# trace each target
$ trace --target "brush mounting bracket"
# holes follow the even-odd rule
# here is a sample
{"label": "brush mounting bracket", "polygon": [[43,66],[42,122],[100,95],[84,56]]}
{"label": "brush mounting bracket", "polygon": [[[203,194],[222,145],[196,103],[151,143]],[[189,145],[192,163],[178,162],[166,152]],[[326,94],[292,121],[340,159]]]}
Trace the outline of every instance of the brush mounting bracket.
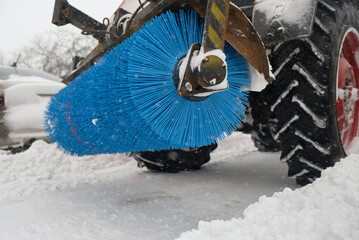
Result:
{"label": "brush mounting bracket", "polygon": [[[260,73],[264,75],[268,82],[272,80],[269,73],[269,67],[268,60],[263,43],[251,22],[242,11],[239,7],[232,3],[228,4],[228,0],[188,0],[184,1],[168,0],[154,0],[144,1],[142,5],[133,13],[131,18],[128,22],[126,29],[117,36],[111,34],[112,41],[107,42],[105,36],[108,35],[108,30],[105,25],[91,19],[85,14],[68,4],[67,0],[56,0],[53,16],[53,23],[59,26],[70,23],[84,30],[93,29],[97,31],[86,31],[99,40],[99,44],[83,59],[76,69],[63,79],[63,83],[68,84],[80,74],[97,62],[106,53],[125,40],[147,23],[157,16],[169,10],[175,10],[182,9],[184,5],[188,8],[195,10],[202,18],[208,20],[203,32],[203,36],[204,42],[201,43],[205,52],[215,49],[222,49],[221,45],[226,41],[254,67]],[[221,7],[221,2],[224,2],[227,8],[229,5],[228,18],[227,11],[218,11]],[[211,45],[207,40],[211,38],[220,44]],[[221,26],[225,26],[225,31],[221,32]],[[82,20],[87,18],[90,22]],[[216,21],[221,23],[216,26]],[[222,23],[223,18],[226,20]],[[82,28],[87,25],[86,29]],[[117,11],[121,11],[120,7]],[[217,40],[216,34],[219,36]],[[213,32],[218,33],[213,35]],[[77,10],[76,14],[73,13]]]}
{"label": "brush mounting bracket", "polygon": [[224,53],[219,49],[210,51],[206,53],[201,52],[202,47],[198,44],[192,44],[186,56],[177,64],[179,65],[176,69],[179,81],[177,85],[177,93],[181,96],[193,101],[203,100],[210,95],[216,92],[227,90],[229,86],[227,78],[227,66]]}
{"label": "brush mounting bracket", "polygon": [[202,44],[193,44],[190,48],[186,56],[180,64],[182,65],[177,68],[179,71],[179,83],[177,88],[177,92],[180,96],[187,97],[193,96],[206,97],[215,92],[222,91],[228,89],[227,72],[227,65],[225,61],[225,56],[223,52],[225,42],[225,38],[227,30],[230,2],[229,0],[208,0],[207,5],[202,40]]}

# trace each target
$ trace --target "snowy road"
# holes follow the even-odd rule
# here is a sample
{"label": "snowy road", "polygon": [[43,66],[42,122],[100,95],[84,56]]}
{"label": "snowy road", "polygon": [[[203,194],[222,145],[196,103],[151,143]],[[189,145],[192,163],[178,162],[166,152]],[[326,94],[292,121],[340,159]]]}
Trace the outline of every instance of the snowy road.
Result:
{"label": "snowy road", "polygon": [[177,174],[164,174],[151,172],[145,169],[137,169],[135,161],[123,155],[102,156],[79,158],[67,156],[45,142],[37,142],[26,152],[12,156],[0,154],[0,228],[0,240],[31,239],[63,239],[174,239],[184,232],[197,228],[199,220],[208,221],[219,219],[226,220],[233,218],[241,218],[245,209],[263,195],[271,196],[274,192],[281,191],[286,187],[296,188],[295,181],[286,177],[287,166],[279,162],[279,153],[258,153],[247,135],[237,133],[221,143],[219,148],[213,153],[211,161],[203,169],[193,172],[184,172]]}

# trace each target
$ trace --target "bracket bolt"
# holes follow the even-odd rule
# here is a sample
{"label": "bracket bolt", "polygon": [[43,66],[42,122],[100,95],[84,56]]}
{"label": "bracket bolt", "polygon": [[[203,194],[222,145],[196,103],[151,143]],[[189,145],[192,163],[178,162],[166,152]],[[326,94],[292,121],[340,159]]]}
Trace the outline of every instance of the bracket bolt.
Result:
{"label": "bracket bolt", "polygon": [[186,89],[190,92],[194,89],[193,88],[191,84],[192,83],[186,82],[185,85]]}
{"label": "bracket bolt", "polygon": [[217,81],[215,77],[214,79],[213,79],[208,82],[212,85],[215,85]]}

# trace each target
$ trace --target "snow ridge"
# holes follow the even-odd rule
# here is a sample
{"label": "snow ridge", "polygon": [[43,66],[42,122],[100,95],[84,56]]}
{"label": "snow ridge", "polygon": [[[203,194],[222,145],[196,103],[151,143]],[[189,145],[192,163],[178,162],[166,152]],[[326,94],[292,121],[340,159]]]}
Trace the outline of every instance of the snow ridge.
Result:
{"label": "snow ridge", "polygon": [[210,222],[200,222],[197,230],[193,230],[182,234],[178,239],[181,240],[223,239],[221,240],[233,239],[250,240],[259,239],[263,240],[300,239],[308,239],[312,240],[321,239],[331,240],[344,239],[350,240],[359,239],[359,155],[351,155],[335,165],[335,167],[326,169],[322,174],[321,178],[317,179],[314,183],[302,188],[294,190],[287,188],[282,192],[276,193],[271,197],[262,196],[257,203],[250,205],[244,212],[244,218],[227,221],[218,220]]}

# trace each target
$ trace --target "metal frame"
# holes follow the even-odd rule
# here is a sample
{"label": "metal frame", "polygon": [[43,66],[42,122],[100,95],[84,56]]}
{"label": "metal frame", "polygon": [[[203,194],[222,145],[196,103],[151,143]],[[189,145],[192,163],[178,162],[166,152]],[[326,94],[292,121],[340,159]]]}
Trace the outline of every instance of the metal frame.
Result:
{"label": "metal frame", "polygon": [[80,29],[86,34],[91,34],[95,38],[101,42],[103,41],[106,35],[106,30],[107,26],[90,17],[84,13],[72,6],[65,0],[56,0],[55,3],[53,15],[52,23],[58,26],[62,26],[70,23]]}
{"label": "metal frame", "polygon": [[[66,0],[56,0],[53,18],[53,23],[59,26],[70,23],[91,34],[99,40],[99,45],[87,56],[81,61],[80,66],[63,80],[66,85],[77,76],[92,65],[108,51],[129,37],[143,25],[154,17],[170,9],[178,9],[186,6],[195,10],[201,17],[205,18],[208,0],[188,0],[179,2],[175,0],[153,0],[144,2],[133,15],[128,24],[125,33],[117,38],[112,43],[107,43],[103,41],[105,37],[110,32],[106,32],[106,26],[89,17],[85,14],[68,4]],[[229,9],[228,21],[236,24],[227,24],[227,31],[224,38],[252,65],[270,81],[269,66],[263,43],[250,21],[242,11],[238,7],[231,3]]]}
{"label": "metal frame", "polygon": [[[264,44],[267,46],[295,39],[308,37],[311,35],[317,6],[318,0],[285,0],[287,1],[279,0],[258,0],[254,2],[253,17],[253,24],[256,30],[259,34]],[[296,11],[293,15],[293,9],[300,9],[300,12]],[[300,5],[300,8],[296,7]]]}

